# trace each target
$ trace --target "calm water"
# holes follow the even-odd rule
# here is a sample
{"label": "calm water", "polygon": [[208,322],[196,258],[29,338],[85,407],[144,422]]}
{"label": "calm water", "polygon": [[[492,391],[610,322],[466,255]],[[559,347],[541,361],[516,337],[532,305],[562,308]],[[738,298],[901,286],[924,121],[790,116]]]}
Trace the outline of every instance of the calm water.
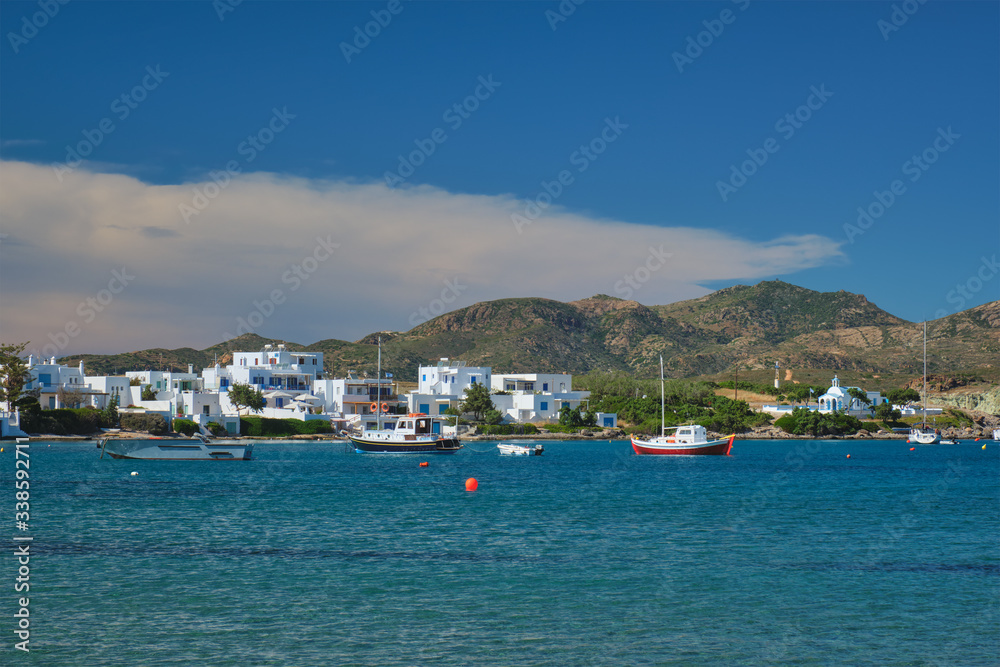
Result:
{"label": "calm water", "polygon": [[[1000,663],[1000,453],[997,444],[921,447],[912,452],[903,442],[737,441],[732,457],[633,457],[628,443],[550,442],[543,457],[500,457],[490,443],[477,442],[453,456],[360,455],[330,443],[259,443],[251,462],[155,462],[100,460],[93,443],[31,443],[31,654],[13,650],[15,558],[5,557],[1,663],[48,665],[340,665],[491,664],[582,665],[724,664],[983,665]],[[13,445],[2,453],[4,514],[13,519]],[[479,479],[478,492],[464,491],[467,477]]]}

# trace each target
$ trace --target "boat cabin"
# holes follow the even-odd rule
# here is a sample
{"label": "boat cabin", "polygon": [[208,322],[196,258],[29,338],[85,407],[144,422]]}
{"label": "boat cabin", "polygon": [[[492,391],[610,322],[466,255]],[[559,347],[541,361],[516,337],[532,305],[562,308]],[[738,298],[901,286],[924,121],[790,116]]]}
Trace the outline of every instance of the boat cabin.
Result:
{"label": "boat cabin", "polygon": [[679,443],[686,443],[705,442],[707,439],[707,431],[705,427],[698,425],[686,425],[677,427],[672,440]]}
{"label": "boat cabin", "polygon": [[441,421],[424,414],[417,414],[411,413],[398,421],[396,428],[397,432],[401,434],[424,435],[439,434],[441,431]]}

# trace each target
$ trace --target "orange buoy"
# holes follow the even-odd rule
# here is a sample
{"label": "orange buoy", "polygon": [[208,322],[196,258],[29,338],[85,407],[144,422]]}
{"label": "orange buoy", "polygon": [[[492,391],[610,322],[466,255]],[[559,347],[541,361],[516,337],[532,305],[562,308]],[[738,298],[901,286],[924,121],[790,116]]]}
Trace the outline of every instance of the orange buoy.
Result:
{"label": "orange buoy", "polygon": [[847,453],[846,458],[850,459],[852,457],[850,456],[852,455],[848,454]]}
{"label": "orange buoy", "polygon": [[419,467],[428,467],[428,462],[420,462],[419,465]]}
{"label": "orange buoy", "polygon": [[911,446],[910,451],[914,451],[915,449],[916,448],[912,447]]}
{"label": "orange buoy", "polygon": [[465,486],[467,491],[473,491],[477,490],[478,486],[478,481],[474,478],[467,478]]}

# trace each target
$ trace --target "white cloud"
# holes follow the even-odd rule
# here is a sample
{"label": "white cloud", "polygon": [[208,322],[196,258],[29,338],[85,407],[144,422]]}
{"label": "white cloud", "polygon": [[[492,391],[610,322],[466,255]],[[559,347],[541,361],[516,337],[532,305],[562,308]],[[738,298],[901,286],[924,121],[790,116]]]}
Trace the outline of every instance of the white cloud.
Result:
{"label": "white cloud", "polygon": [[[57,353],[124,351],[158,346],[203,348],[236,333],[239,317],[254,326],[261,335],[307,343],[326,338],[356,339],[373,330],[411,328],[414,312],[431,306],[445,291],[452,309],[495,298],[538,296],[568,301],[600,293],[632,298],[647,304],[661,304],[708,293],[701,283],[723,280],[752,280],[818,266],[840,258],[839,243],[817,235],[786,236],[762,244],[696,227],[660,227],[589,218],[553,207],[518,234],[510,216],[524,205],[509,196],[459,195],[428,187],[392,191],[383,185],[307,180],[260,173],[237,177],[186,224],[178,208],[209,182],[162,186],[145,184],[131,176],[75,170],[59,181],[50,167],[8,161],[0,162],[0,229],[9,236],[0,241],[0,340],[32,340],[31,348],[52,352],[71,322],[80,329]],[[122,269],[136,277],[118,294],[110,295],[109,281]],[[273,312],[266,302],[273,296],[281,297]],[[449,291],[446,281],[457,280],[461,288]],[[655,268],[660,253],[672,254]],[[94,298],[101,311],[86,302]]]}

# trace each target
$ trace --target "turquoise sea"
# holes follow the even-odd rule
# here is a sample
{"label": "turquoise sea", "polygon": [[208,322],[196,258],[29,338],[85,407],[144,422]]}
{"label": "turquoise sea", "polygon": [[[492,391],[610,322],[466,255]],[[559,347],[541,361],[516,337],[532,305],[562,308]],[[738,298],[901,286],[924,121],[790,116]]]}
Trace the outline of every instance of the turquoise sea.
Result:
{"label": "turquoise sea", "polygon": [[[543,457],[500,457],[492,443],[472,442],[454,456],[356,454],[338,442],[259,442],[250,462],[172,462],[101,460],[94,443],[30,443],[30,531],[15,530],[14,445],[4,443],[2,494],[9,535],[3,566],[0,664],[9,665],[773,665],[995,665],[1000,663],[1000,447],[982,443],[915,448],[898,441],[736,441],[732,457],[634,457],[627,442],[546,442]],[[30,535],[30,654],[14,649],[17,563],[12,537]],[[464,490],[469,476],[479,481],[477,492]]]}

